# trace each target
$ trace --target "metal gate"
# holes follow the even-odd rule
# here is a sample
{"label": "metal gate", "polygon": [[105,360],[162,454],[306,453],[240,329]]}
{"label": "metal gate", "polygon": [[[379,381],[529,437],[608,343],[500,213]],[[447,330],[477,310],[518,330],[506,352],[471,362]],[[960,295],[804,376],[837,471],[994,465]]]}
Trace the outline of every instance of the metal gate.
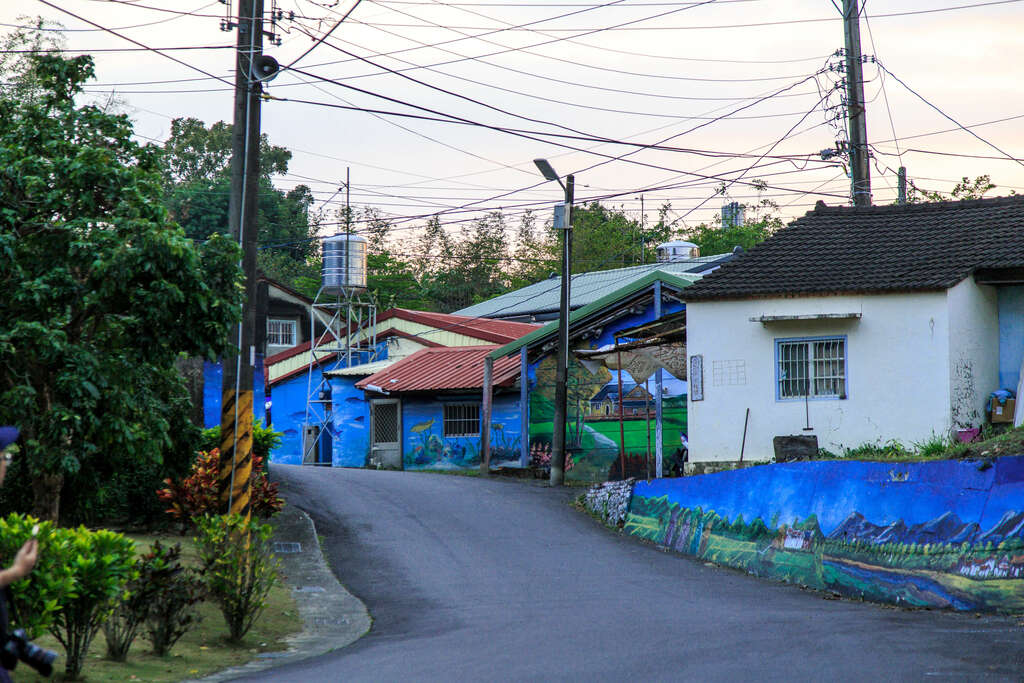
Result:
{"label": "metal gate", "polygon": [[371,402],[371,428],[372,438],[371,443],[370,466],[382,467],[392,469],[402,469],[401,434],[402,432],[400,403],[399,399],[380,399]]}

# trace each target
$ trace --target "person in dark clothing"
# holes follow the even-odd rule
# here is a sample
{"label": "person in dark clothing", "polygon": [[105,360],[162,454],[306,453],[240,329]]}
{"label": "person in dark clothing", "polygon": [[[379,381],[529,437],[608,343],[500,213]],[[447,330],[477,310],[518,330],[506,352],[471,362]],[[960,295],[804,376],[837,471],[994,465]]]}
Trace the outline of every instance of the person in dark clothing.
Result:
{"label": "person in dark clothing", "polygon": [[[8,615],[9,595],[9,586],[29,574],[36,564],[38,552],[38,540],[32,537],[20,548],[11,565],[7,568],[0,571],[0,589],[3,593],[3,598],[0,603],[0,644],[6,642],[9,631]],[[19,431],[16,427],[5,426],[0,428],[0,486],[2,486],[8,466],[13,456],[13,446],[19,435]],[[0,683],[10,683],[11,679],[7,670],[0,666]]]}

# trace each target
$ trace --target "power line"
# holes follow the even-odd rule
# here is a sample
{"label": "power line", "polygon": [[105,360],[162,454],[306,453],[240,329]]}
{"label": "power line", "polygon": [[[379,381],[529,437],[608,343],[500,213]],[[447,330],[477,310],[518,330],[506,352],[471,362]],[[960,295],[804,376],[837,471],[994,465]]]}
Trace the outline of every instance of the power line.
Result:
{"label": "power line", "polygon": [[1024,166],[1024,161],[1016,158],[963,125],[946,113],[936,105],[925,98],[886,68],[882,63],[878,62],[878,68],[888,74],[914,95],[945,118],[956,125],[959,129],[968,133],[980,141],[999,152],[999,153],[1023,166]]}
{"label": "power line", "polygon": [[58,11],[73,17],[79,20],[134,44],[147,50],[153,52],[179,64],[200,73],[234,87],[232,83],[225,79],[214,75],[200,68],[183,61],[158,49],[152,48],[136,40],[123,35],[119,33],[115,30],[104,27],[99,24],[52,3],[48,0],[37,0],[40,2]]}

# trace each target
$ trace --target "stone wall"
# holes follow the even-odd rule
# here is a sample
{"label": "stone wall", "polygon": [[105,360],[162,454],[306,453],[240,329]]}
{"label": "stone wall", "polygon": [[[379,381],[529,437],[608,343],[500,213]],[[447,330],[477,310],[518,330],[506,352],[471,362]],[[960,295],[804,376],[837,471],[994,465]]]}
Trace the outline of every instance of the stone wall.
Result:
{"label": "stone wall", "polygon": [[584,496],[584,505],[588,511],[610,526],[621,527],[626,517],[632,495],[634,480],[629,479],[622,481],[608,482],[596,485],[590,488]]}

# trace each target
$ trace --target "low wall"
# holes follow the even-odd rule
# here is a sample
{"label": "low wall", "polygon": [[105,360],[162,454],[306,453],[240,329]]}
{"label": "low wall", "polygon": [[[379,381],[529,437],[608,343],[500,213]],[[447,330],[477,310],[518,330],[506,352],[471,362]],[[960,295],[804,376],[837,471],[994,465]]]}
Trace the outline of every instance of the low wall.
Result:
{"label": "low wall", "polygon": [[944,461],[903,463],[828,461],[767,465],[714,474],[636,482],[623,530],[675,551],[759,575],[864,599],[912,606],[1007,612],[1024,610],[1024,455],[988,461]]}

